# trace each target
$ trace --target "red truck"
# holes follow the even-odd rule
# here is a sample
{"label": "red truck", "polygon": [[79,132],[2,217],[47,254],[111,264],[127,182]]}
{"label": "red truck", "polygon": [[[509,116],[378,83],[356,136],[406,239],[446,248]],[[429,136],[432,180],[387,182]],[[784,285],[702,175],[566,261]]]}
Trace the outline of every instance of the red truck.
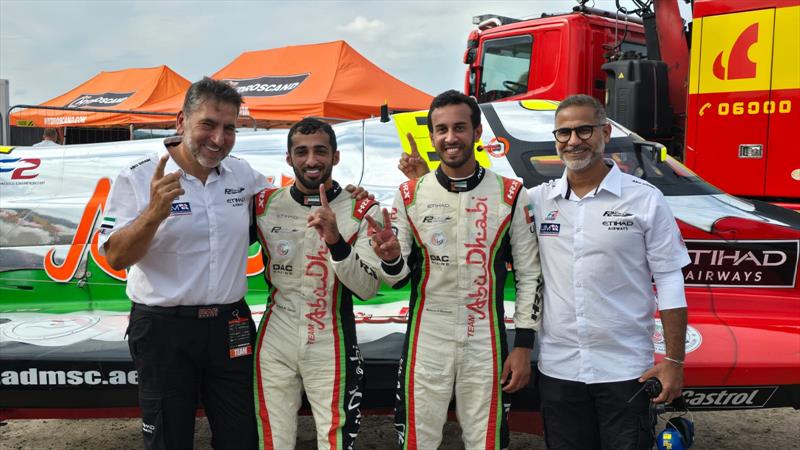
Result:
{"label": "red truck", "polygon": [[[568,13],[523,20],[490,15],[474,17],[477,28],[470,33],[463,61],[468,65],[464,91],[483,102],[530,99],[560,99],[575,93],[587,93],[606,103],[610,117],[648,139],[664,143],[670,151],[709,182],[734,195],[757,198],[800,210],[800,153],[792,147],[792,131],[800,122],[800,5],[800,0],[694,0],[691,32],[685,31],[676,0],[635,1],[639,10],[611,13],[580,5]],[[686,36],[691,33],[691,57]]]}

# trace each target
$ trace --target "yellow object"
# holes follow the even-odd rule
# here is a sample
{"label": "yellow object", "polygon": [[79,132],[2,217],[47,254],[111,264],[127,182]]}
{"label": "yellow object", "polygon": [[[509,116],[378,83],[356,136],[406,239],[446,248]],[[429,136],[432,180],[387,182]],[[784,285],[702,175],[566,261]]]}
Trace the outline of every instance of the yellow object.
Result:
{"label": "yellow object", "polygon": [[[410,154],[411,148],[406,135],[410,132],[415,142],[420,156],[424,159],[431,170],[435,170],[439,164],[435,149],[430,140],[429,132],[427,126],[427,111],[418,111],[414,112],[400,113],[392,115],[394,119],[398,133],[399,140],[404,152]],[[476,143],[475,152],[476,160],[482,167],[491,168],[491,163],[485,151],[476,150],[483,144],[480,140]]]}
{"label": "yellow object", "polygon": [[529,110],[538,111],[548,111],[555,110],[557,107],[559,102],[548,100],[532,99],[520,101],[520,105],[524,108]]}
{"label": "yellow object", "polygon": [[800,88],[800,6],[773,8],[707,17],[696,19],[693,26],[693,41],[691,53],[690,94],[759,91]]}

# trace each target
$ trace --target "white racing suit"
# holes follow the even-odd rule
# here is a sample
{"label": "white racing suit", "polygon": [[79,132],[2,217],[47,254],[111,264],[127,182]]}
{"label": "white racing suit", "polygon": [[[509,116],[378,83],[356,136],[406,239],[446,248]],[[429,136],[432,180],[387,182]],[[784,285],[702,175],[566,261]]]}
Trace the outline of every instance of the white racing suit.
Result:
{"label": "white racing suit", "polygon": [[[281,450],[295,448],[298,414],[304,389],[311,407],[317,430],[317,449],[351,449],[361,421],[360,406],[363,363],[357,343],[351,295],[366,299],[375,295],[379,287],[376,271],[380,262],[369,245],[365,215],[370,214],[380,222],[378,204],[371,200],[354,201],[335,184],[328,192],[329,205],[336,215],[338,228],[343,239],[333,246],[327,246],[314,228],[307,226],[307,216],[319,203],[319,196],[305,196],[294,188],[266,189],[255,197],[255,219],[264,257],[265,275],[269,288],[267,307],[259,327],[256,344],[255,383],[257,417],[260,448]],[[372,266],[364,262],[372,258]]]}
{"label": "white racing suit", "polygon": [[396,288],[411,280],[411,294],[407,332],[399,367],[395,414],[395,424],[400,446],[409,449],[436,449],[440,443],[449,404],[455,391],[456,411],[466,449],[500,449],[508,446],[508,413],[510,404],[504,400],[500,379],[507,352],[503,299],[507,265],[513,259],[516,282],[516,300],[513,318],[516,330],[515,347],[531,348],[541,320],[541,271],[538,253],[538,242],[532,222],[532,214],[522,184],[479,167],[467,180],[451,180],[439,170],[403,184],[394,200],[393,221],[400,244],[403,260],[392,266],[382,264],[382,276]]}

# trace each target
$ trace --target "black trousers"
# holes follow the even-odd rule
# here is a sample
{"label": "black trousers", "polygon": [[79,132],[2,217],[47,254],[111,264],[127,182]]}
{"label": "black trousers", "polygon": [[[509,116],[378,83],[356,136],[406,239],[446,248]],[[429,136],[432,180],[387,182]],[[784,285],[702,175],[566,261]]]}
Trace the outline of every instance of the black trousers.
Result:
{"label": "black trousers", "polygon": [[628,404],[628,400],[643,386],[637,379],[621,382],[590,384],[558,379],[540,374],[539,387],[546,445],[551,450],[573,449],[578,450],[650,450],[654,442],[655,415],[651,416],[649,408],[650,398],[643,391]]}
{"label": "black trousers", "polygon": [[252,355],[231,358],[229,343],[229,322],[238,318],[246,318],[251,348],[255,340],[255,328],[249,308],[243,300],[234,304],[201,310],[193,307],[160,308],[133,304],[128,331],[129,346],[138,375],[139,402],[142,413],[142,431],[146,449],[192,449],[194,439],[194,428],[198,399],[202,400],[212,433],[212,446],[216,449],[257,449],[257,436],[254,407]]}

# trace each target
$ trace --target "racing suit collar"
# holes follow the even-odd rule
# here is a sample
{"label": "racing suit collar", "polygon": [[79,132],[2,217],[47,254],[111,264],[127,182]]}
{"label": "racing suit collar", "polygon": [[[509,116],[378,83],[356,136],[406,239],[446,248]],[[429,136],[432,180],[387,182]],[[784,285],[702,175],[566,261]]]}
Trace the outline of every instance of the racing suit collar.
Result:
{"label": "racing suit collar", "polygon": [[[310,195],[302,192],[293,185],[290,188],[290,195],[298,204],[305,206],[321,206],[320,196],[317,194]],[[341,193],[342,189],[338,183],[334,180],[331,189],[326,190],[326,194],[328,202],[332,201]]]}
{"label": "racing suit collar", "polygon": [[485,174],[485,170],[483,167],[476,163],[476,169],[474,173],[468,177],[463,179],[452,179],[445,174],[441,169],[441,167],[437,168],[435,172],[436,178],[440,185],[449,192],[457,192],[470,191],[479,185]]}

